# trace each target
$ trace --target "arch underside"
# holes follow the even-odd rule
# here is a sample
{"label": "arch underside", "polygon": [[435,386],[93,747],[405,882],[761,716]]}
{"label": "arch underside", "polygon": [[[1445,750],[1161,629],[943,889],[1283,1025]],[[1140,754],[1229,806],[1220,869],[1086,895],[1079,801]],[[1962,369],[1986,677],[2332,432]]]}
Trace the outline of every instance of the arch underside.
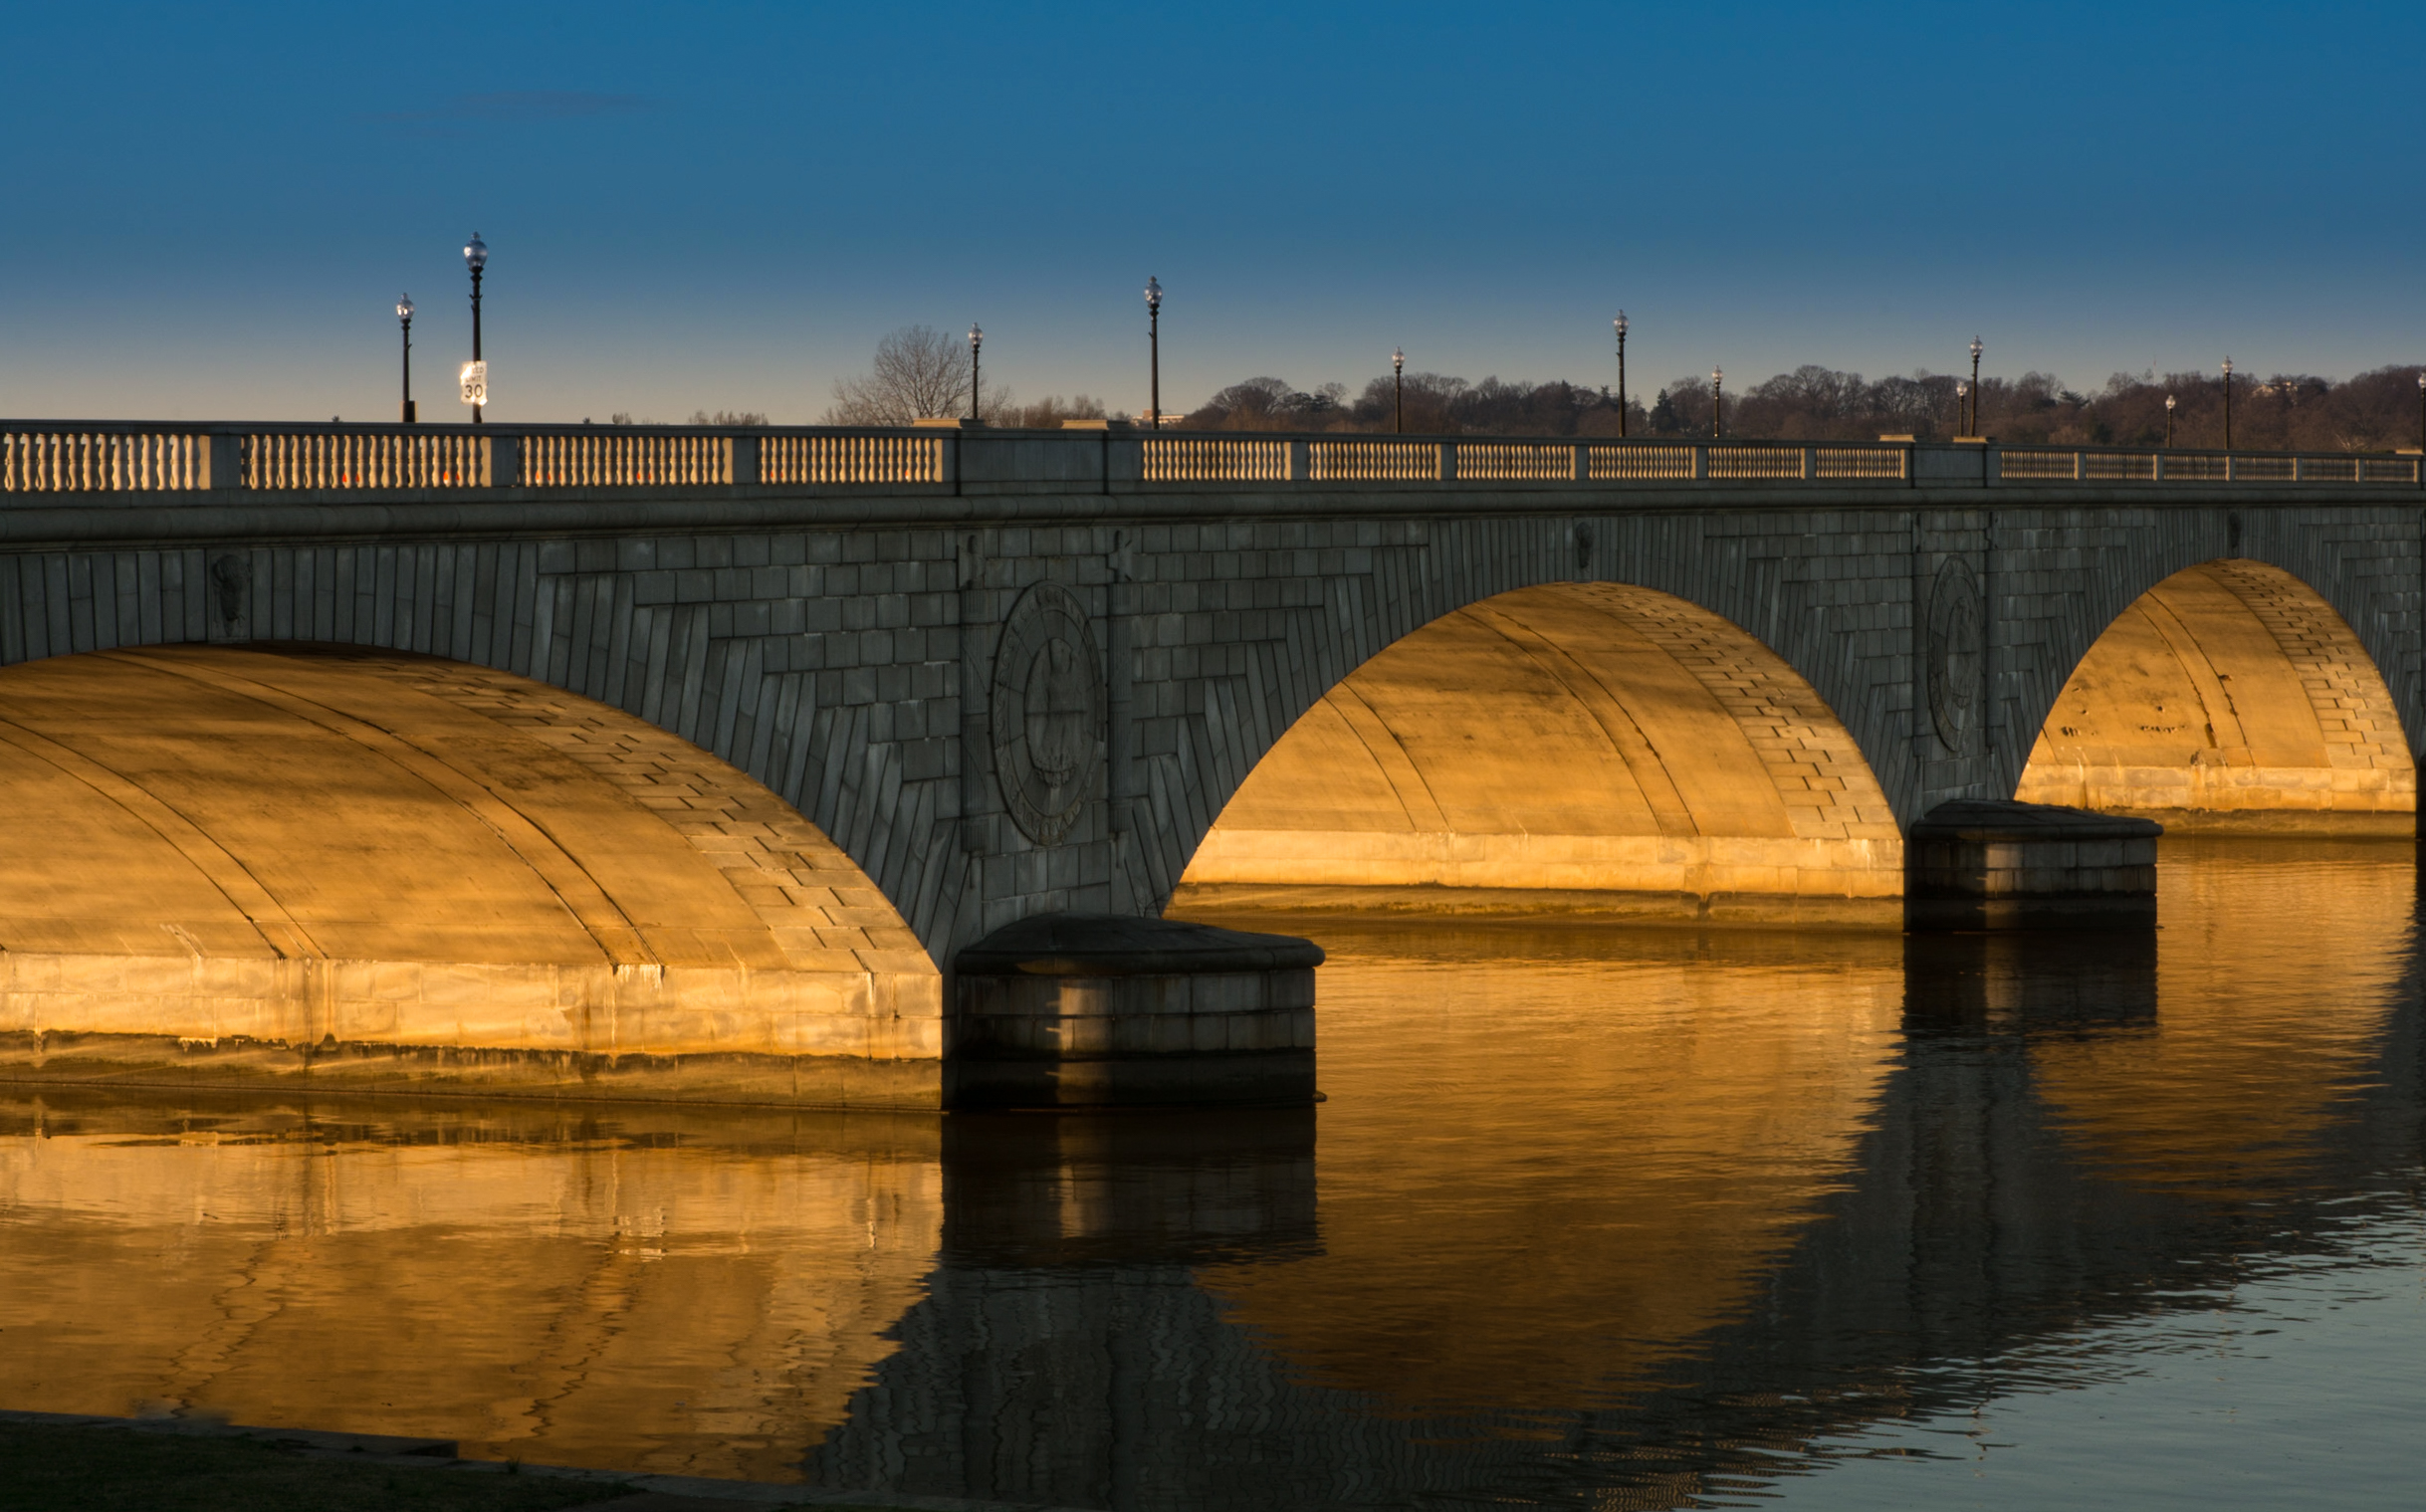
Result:
{"label": "arch underside", "polygon": [[1175,909],[1415,910],[1430,912],[1576,912],[1645,918],[1889,924],[1899,920],[1903,844],[1887,800],[1853,739],[1809,684],[1782,659],[1722,617],[1655,590],[1620,584],[1555,583],[1503,593],[1443,616],[1378,653],[1306,712],[1252,770],[1198,850],[1173,901]]}
{"label": "arch underside", "polygon": [[2394,702],[2380,673],[2347,623],[2316,593],[2288,572],[2255,560],[2210,561],[2175,573],[2135,600],[2093,645],[2054,703],[2016,790],[2018,799],[2145,815],[2178,829],[2410,834],[2415,830],[2416,770]]}
{"label": "arch underside", "polygon": [[259,646],[173,646],[53,658],[0,670],[0,789],[17,820],[0,828],[0,1075],[260,1082],[303,1072],[326,1084],[606,1091],[637,1075],[653,1096],[779,1102],[935,1102],[941,1049],[940,974],[883,895],[818,828],[742,772],[637,718],[510,674],[403,653]]}

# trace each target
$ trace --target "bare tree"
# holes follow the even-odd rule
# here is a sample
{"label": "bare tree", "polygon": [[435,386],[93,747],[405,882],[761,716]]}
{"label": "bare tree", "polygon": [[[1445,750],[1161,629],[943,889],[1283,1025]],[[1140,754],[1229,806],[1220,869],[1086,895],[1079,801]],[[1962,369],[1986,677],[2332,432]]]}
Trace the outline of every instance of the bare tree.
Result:
{"label": "bare tree", "polygon": [[968,412],[970,355],[964,342],[921,324],[890,331],[878,344],[871,373],[834,383],[834,402],[823,415],[823,423],[846,425],[908,425],[921,418],[955,416]]}

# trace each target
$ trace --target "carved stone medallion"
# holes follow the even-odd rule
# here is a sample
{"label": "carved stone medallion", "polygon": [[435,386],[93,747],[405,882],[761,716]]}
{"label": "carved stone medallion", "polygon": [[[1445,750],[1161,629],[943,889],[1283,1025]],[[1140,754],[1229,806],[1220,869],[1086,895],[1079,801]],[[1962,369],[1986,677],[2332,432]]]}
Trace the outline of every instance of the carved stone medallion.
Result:
{"label": "carved stone medallion", "polygon": [[1976,725],[1983,665],[1983,611],[1980,586],[1967,561],[1951,555],[1940,564],[1926,608],[1924,652],[1927,704],[1938,737],[1949,752],[1963,753],[1967,733]]}
{"label": "carved stone medallion", "polygon": [[1018,598],[1004,624],[992,676],[991,726],[995,775],[1009,813],[1019,829],[1038,845],[1056,845],[1075,825],[1103,767],[1102,736],[1106,698],[1101,661],[1082,605],[1069,590],[1054,582],[1037,582]]}

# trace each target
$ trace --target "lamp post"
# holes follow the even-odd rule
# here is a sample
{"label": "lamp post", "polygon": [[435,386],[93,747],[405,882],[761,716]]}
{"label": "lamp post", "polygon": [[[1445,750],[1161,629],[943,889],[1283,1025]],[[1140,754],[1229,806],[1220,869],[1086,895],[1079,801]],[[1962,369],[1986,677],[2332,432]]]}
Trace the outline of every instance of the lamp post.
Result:
{"label": "lamp post", "polygon": [[976,423],[982,419],[980,400],[980,353],[984,332],[974,322],[967,336],[972,358],[972,383],[971,420]]}
{"label": "lamp post", "polygon": [[[1404,394],[1403,373],[1405,357],[1403,348],[1395,348],[1392,357],[1394,368],[1394,431],[1404,433]],[[2421,382],[2426,385],[2426,375],[2422,375]]]}
{"label": "lamp post", "polygon": [[2426,369],[2422,369],[2418,378],[2421,401],[2421,426],[2420,439],[2422,452],[2426,452]]}
{"label": "lamp post", "polygon": [[[481,324],[482,282],[488,250],[476,231],[463,252],[470,273],[472,288],[471,298],[473,340],[473,361],[475,365],[483,364]],[[472,423],[480,425],[485,405],[485,366],[481,372],[484,400],[473,405]]]}
{"label": "lamp post", "polygon": [[1979,434],[1978,396],[1979,392],[1979,368],[1983,345],[1976,334],[1969,346],[1972,367],[1970,385],[1970,418],[1966,433],[1973,435]]}
{"label": "lamp post", "polygon": [[2221,365],[2223,388],[2224,449],[2230,451],[2233,445],[2232,432],[2232,377],[2234,366],[2231,358],[2226,355]]}
{"label": "lamp post", "polygon": [[1712,438],[1717,439],[1723,435],[1723,413],[1721,396],[1723,379],[1722,369],[1714,364],[1711,376],[1713,393],[1713,415]]}
{"label": "lamp post", "polygon": [[1628,434],[1625,346],[1630,324],[1622,309],[1613,322],[1616,336],[1618,369],[1618,404],[1620,415],[1620,434],[1623,439]]}
{"label": "lamp post", "polygon": [[1969,397],[1971,390],[1970,385],[1959,378],[1956,385],[1958,404],[1958,425],[1961,436],[1971,434],[1969,415]]}
{"label": "lamp post", "polygon": [[401,296],[395,308],[401,326],[402,360],[401,423],[414,424],[416,417],[410,386],[410,329],[414,309],[408,293]]}
{"label": "lamp post", "polygon": [[1150,367],[1150,428],[1160,429],[1159,377],[1159,312],[1163,299],[1163,292],[1157,278],[1150,275],[1144,294],[1149,314]]}
{"label": "lamp post", "polygon": [[2178,400],[2174,394],[2168,394],[2164,400],[2165,418],[2165,431],[2164,446],[2169,449],[2174,445],[2174,432],[2175,412]]}

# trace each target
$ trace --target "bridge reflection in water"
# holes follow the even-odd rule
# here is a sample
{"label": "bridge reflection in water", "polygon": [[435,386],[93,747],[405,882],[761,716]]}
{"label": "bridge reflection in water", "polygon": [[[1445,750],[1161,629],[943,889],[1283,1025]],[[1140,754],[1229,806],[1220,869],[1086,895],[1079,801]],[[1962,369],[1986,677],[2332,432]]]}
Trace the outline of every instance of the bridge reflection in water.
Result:
{"label": "bridge reflection in water", "polygon": [[1386,1504],[1433,1492],[1564,1501],[1622,1485],[1617,1505],[1669,1505],[1739,1476],[1772,1477],[1816,1436],[1974,1404],[2002,1357],[2097,1322],[2160,1310],[2269,1252],[2297,1254],[2415,1176],[2420,1106],[2413,850],[2402,843],[2197,840],[2167,849],[2163,933],[2136,941],[1463,929],[1305,923],[1333,954],[1323,981],[1326,1105],[1317,1112],[1156,1118],[701,1116],[628,1105],[590,1115],[498,1105],[150,1101],[25,1089],[7,1099],[0,1172],[0,1405],[109,1412],[161,1402],[252,1420],[456,1435],[486,1455],[1121,1508]]}

